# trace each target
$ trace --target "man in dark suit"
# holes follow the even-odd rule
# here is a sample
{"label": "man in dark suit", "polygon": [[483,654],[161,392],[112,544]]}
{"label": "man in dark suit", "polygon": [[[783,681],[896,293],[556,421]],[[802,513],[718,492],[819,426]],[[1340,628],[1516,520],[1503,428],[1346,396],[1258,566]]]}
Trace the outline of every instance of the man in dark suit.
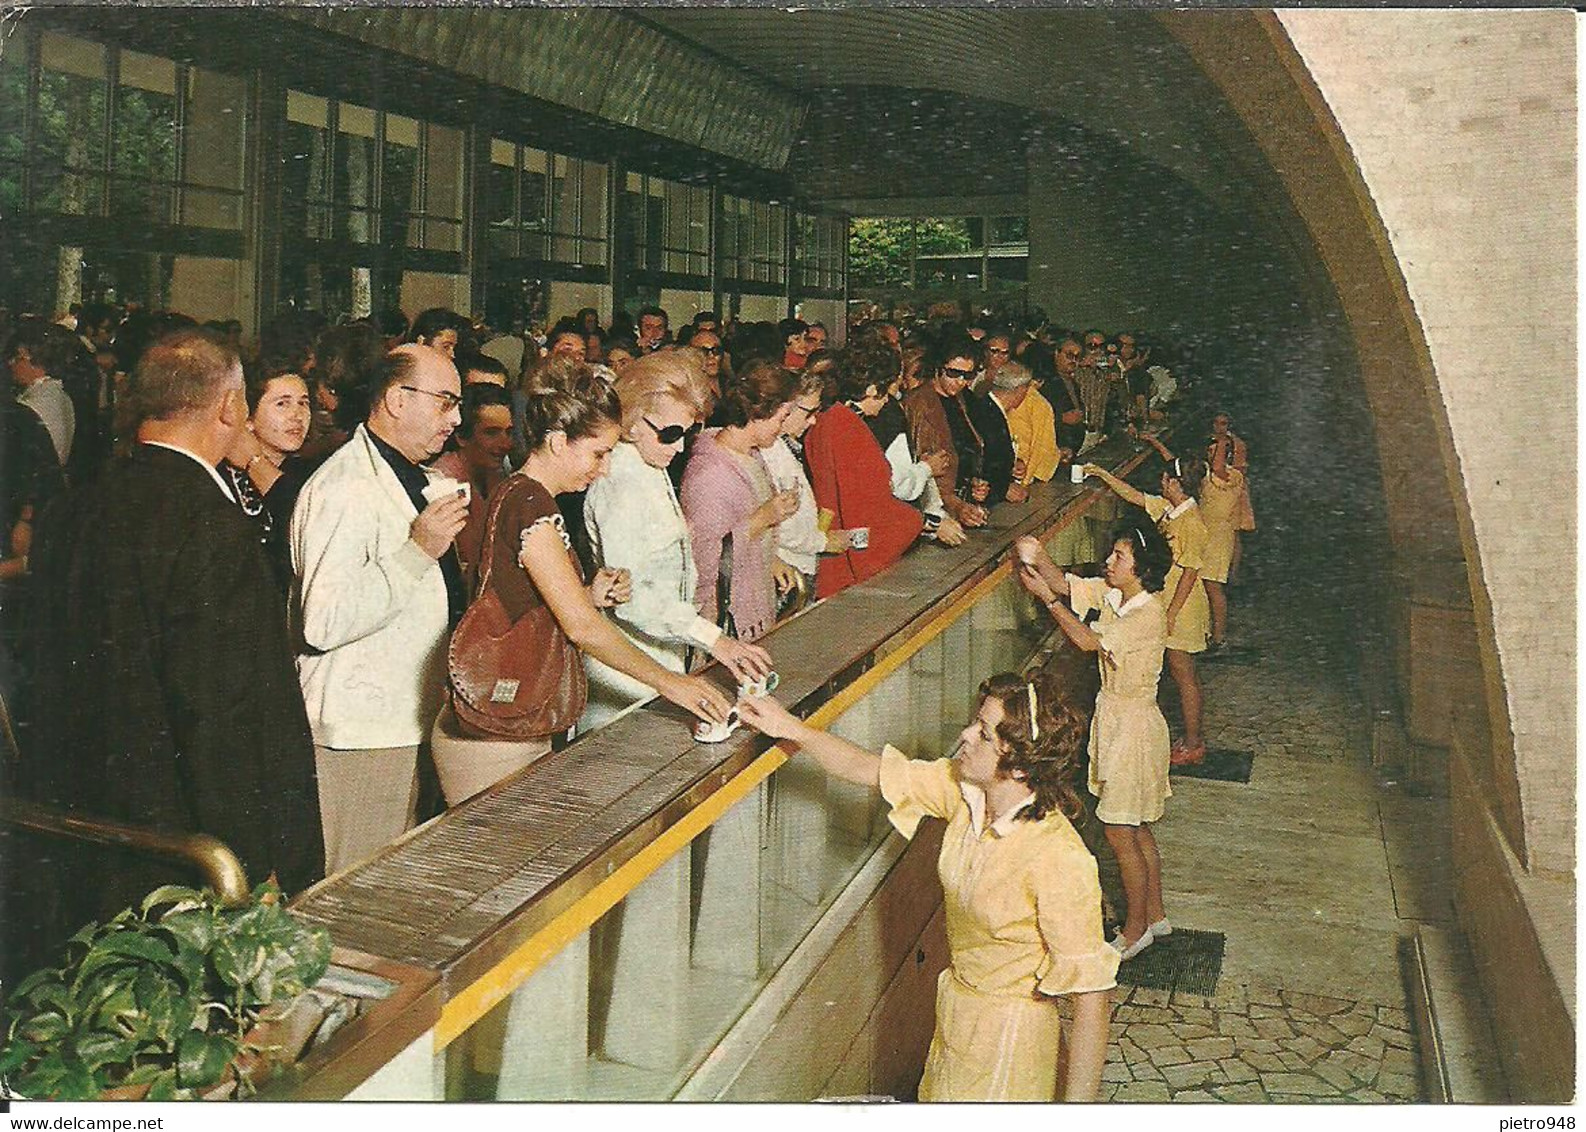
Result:
{"label": "man in dark suit", "polygon": [[[33,593],[34,706],[19,773],[22,796],[79,812],[176,831],[210,833],[234,849],[254,883],[273,873],[290,893],[321,876],[323,858],[312,743],[293,661],[283,604],[254,530],[215,470],[248,418],[242,371],[235,351],[200,330],[178,331],[149,348],[138,365],[132,385],[138,417],[137,448],[92,485],[69,492],[43,514],[30,559]],[[49,882],[61,896],[63,923],[38,928],[67,930],[130,903],[160,883],[188,881],[181,866],[61,842],[42,859],[14,860],[10,876]],[[33,912],[12,902],[11,919]]]}

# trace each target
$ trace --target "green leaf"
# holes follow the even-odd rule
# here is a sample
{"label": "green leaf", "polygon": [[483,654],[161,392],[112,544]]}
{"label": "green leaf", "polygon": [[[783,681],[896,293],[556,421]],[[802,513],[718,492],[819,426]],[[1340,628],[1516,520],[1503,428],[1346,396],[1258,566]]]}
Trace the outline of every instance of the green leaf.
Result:
{"label": "green leaf", "polygon": [[237,1049],[237,1042],[225,1036],[209,1034],[199,1030],[189,1030],[181,1039],[178,1048],[177,1081],[184,1088],[203,1088],[220,1081]]}
{"label": "green leaf", "polygon": [[89,1070],[115,1065],[129,1060],[137,1051],[138,1043],[113,1032],[95,1030],[80,1037],[75,1043],[76,1056]]}
{"label": "green leaf", "polygon": [[152,909],[163,904],[170,904],[175,906],[172,910],[161,917],[162,921],[174,912],[181,912],[190,908],[201,907],[205,902],[204,894],[189,887],[173,885],[166,885],[155,889],[141,902],[140,911],[146,918]]}
{"label": "green leaf", "polygon": [[58,1100],[96,1100],[101,1090],[101,1084],[90,1070],[80,1064],[67,1063],[51,1097]]}
{"label": "green leaf", "polygon": [[0,1051],[0,1076],[12,1076],[38,1054],[41,1047],[33,1042],[17,1039]]}
{"label": "green leaf", "polygon": [[297,976],[304,988],[314,986],[324,975],[330,963],[332,950],[331,934],[323,926],[298,923],[297,937],[293,949],[297,959]]}
{"label": "green leaf", "polygon": [[159,926],[173,935],[178,942],[201,951],[207,951],[212,945],[219,931],[219,923],[213,913],[204,908],[196,908],[167,915],[161,919]]}
{"label": "green leaf", "polygon": [[178,1088],[177,1081],[177,1073],[175,1069],[164,1069],[151,1080],[146,1099],[150,1101],[165,1101],[181,1099],[185,1099],[187,1095],[185,1091]]}
{"label": "green leaf", "polygon": [[23,1023],[18,1032],[24,1039],[44,1045],[56,1042],[65,1037],[71,1031],[71,1026],[63,1015],[53,1012],[44,1012],[33,1016]]}
{"label": "green leaf", "polygon": [[266,960],[266,949],[245,935],[227,937],[217,941],[211,955],[215,970],[223,982],[229,986],[240,989],[246,987],[261,971]]}
{"label": "green leaf", "polygon": [[27,976],[19,982],[13,990],[11,1001],[15,1003],[28,996],[34,989],[42,984],[50,982],[60,983],[63,973],[62,969],[56,968],[47,968],[35,972]]}
{"label": "green leaf", "polygon": [[92,1014],[92,1024],[95,1028],[120,1034],[118,1024],[137,1017],[140,1011],[133,984],[129,981],[112,984],[112,991],[97,1004]]}
{"label": "green leaf", "polygon": [[[72,1021],[79,1009],[79,1004],[62,982],[46,982],[34,986],[26,997],[30,1005],[40,1009],[54,1009]],[[19,987],[18,999],[22,998]]]}
{"label": "green leaf", "polygon": [[170,964],[176,957],[176,947],[157,935],[131,931],[121,931],[106,937],[95,945],[94,951],[127,956],[155,963]]}
{"label": "green leaf", "polygon": [[163,1074],[169,1074],[174,1081],[174,1070],[155,1063],[148,1063],[133,1067],[118,1083],[125,1086],[134,1086],[146,1084],[150,1084]]}

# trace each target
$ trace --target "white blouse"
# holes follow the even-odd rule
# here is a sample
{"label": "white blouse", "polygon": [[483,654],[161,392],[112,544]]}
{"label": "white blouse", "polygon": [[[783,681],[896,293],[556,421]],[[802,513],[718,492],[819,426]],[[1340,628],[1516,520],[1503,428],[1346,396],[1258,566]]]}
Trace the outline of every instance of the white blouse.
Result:
{"label": "white blouse", "polygon": [[588,489],[583,510],[593,556],[600,566],[629,570],[632,581],[632,599],[610,610],[620,627],[639,644],[714,646],[722,631],[698,614],[695,606],[696,574],[688,528],[666,470],[649,466],[632,443],[622,442],[613,450],[610,472]]}
{"label": "white blouse", "polygon": [[799,456],[795,454],[787,437],[778,437],[773,443],[759,451],[777,491],[794,490],[798,496],[798,507],[794,514],[777,526],[777,553],[782,560],[807,576],[817,572],[818,557],[826,545],[826,535],[818,528],[818,510],[809,481]]}

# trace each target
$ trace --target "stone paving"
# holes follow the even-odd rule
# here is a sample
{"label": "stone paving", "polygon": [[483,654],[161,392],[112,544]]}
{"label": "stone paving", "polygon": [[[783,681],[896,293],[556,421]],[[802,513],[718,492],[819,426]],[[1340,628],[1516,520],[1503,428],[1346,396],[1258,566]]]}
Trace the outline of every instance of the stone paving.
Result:
{"label": "stone paving", "polygon": [[1101,1095],[1102,1101],[1270,1103],[1411,1103],[1421,1098],[1415,1043],[1405,1011],[1389,1006],[1224,982],[1214,996],[1186,995],[1145,988],[1118,988]]}

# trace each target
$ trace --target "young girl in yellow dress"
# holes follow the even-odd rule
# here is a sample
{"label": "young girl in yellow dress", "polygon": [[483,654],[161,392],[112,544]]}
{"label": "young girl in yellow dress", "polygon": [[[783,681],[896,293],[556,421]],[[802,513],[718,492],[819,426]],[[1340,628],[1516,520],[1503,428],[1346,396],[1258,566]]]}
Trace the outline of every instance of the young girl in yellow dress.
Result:
{"label": "young girl in yellow dress", "polygon": [[1165,583],[1167,637],[1165,659],[1179,694],[1185,734],[1171,746],[1172,765],[1200,763],[1206,755],[1202,732],[1202,692],[1194,657],[1205,650],[1209,632],[1209,605],[1200,577],[1208,534],[1195,498],[1204,477],[1205,465],[1196,457],[1172,461],[1161,476],[1161,496],[1148,495],[1096,465],[1084,465],[1084,473],[1101,479],[1123,500],[1146,511],[1169,542],[1174,560]]}
{"label": "young girl in yellow dress", "polygon": [[1069,821],[1081,811],[1070,783],[1084,731],[1083,718],[1063,701],[1057,681],[1038,671],[1029,680],[1009,673],[983,682],[978,707],[951,759],[911,761],[890,745],[879,756],[798,720],[772,697],[745,698],[738,706],[744,722],[813,756],[828,772],[845,780],[878,787],[892,807],[890,821],[907,838],[927,815],[947,820],[939,863],[951,963],[938,980],[935,1030],[918,1096],[925,1101],[1049,1101],[1056,1098],[1060,1019],[1052,996],[1069,996],[1074,1004],[1062,1097],[1073,1102],[1095,1100],[1106,1055],[1111,990],[1120,956],[1103,938],[1097,863]]}
{"label": "young girl in yellow dress", "polygon": [[[1019,583],[1045,604],[1064,633],[1079,649],[1098,653],[1101,682],[1090,732],[1089,791],[1098,798],[1096,813],[1117,859],[1128,905],[1126,920],[1112,943],[1126,961],[1172,931],[1163,906],[1160,856],[1151,826],[1163,816],[1165,800],[1171,793],[1168,780],[1170,753],[1168,728],[1156,700],[1167,635],[1166,608],[1161,596],[1172,561],[1170,547],[1154,525],[1122,526],[1105,563],[1105,578],[1084,578],[1059,570],[1036,539],[1027,535],[1016,542]],[[1081,619],[1094,610],[1099,613],[1094,629]]]}
{"label": "young girl in yellow dress", "polygon": [[[1234,437],[1226,430],[1219,434],[1214,432],[1207,468],[1198,495],[1199,510],[1207,532],[1200,573],[1208,601],[1211,619],[1209,650],[1214,653],[1226,646],[1227,614],[1226,588],[1236,553],[1239,525],[1243,518],[1245,491],[1245,475],[1233,464]],[[1177,458],[1154,436],[1145,433],[1141,438],[1156,448],[1163,459],[1171,463]],[[1219,419],[1226,421],[1226,414],[1218,414]]]}

